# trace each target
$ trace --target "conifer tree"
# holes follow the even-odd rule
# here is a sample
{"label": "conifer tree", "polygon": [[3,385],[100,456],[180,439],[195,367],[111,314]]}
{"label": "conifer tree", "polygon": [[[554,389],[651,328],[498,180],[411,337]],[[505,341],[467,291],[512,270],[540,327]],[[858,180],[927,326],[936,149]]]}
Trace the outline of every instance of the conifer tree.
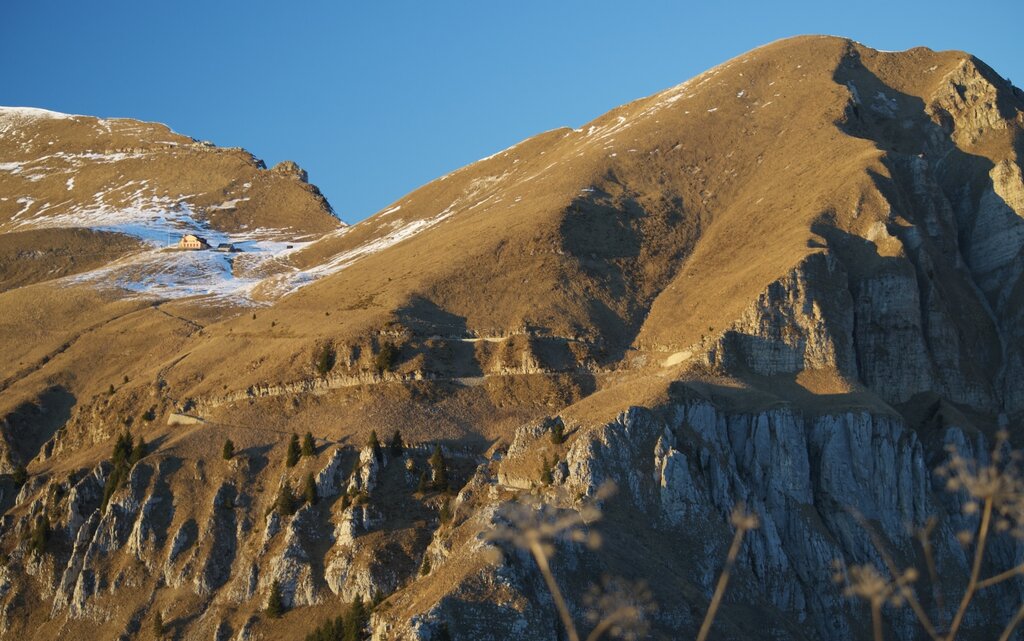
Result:
{"label": "conifer tree", "polygon": [[129,433],[125,432],[117,437],[111,457],[111,463],[116,467],[127,463],[133,449],[133,438]]}
{"label": "conifer tree", "polygon": [[132,436],[126,432],[119,435],[115,443],[110,461],[112,469],[104,485],[104,491],[100,506],[101,514],[105,512],[110,499],[128,477],[130,468],[130,460],[134,449]]}
{"label": "conifer tree", "polygon": [[17,488],[21,488],[27,481],[28,475],[26,468],[22,465],[18,465],[15,469],[12,475],[12,478]]}
{"label": "conifer tree", "polygon": [[315,455],[315,443],[312,435],[310,432],[306,432],[302,442],[301,451],[302,456],[311,457]]}
{"label": "conifer tree", "polygon": [[440,505],[438,514],[440,523],[445,524],[449,522],[452,517],[452,513],[449,500],[445,498]]}
{"label": "conifer tree", "polygon": [[161,639],[165,636],[166,632],[163,616],[161,611],[157,610],[154,616],[152,626],[154,635],[157,639]]}
{"label": "conifer tree", "polygon": [[274,506],[281,516],[290,516],[295,513],[294,497],[290,483],[286,480],[280,487]]}
{"label": "conifer tree", "polygon": [[283,614],[285,610],[279,581],[275,579],[272,584],[265,612],[268,617],[273,619],[280,618]]}
{"label": "conifer tree", "polygon": [[431,564],[429,556],[425,555],[422,562],[420,570],[420,575],[424,576],[428,575],[431,571]]}
{"label": "conifer tree", "polygon": [[305,502],[310,505],[316,505],[319,499],[315,480],[312,471],[306,475],[303,491],[303,497]]}
{"label": "conifer tree", "polygon": [[551,484],[553,481],[551,470],[551,464],[545,455],[542,460],[541,479],[541,483],[546,486]]}
{"label": "conifer tree", "polygon": [[554,423],[551,430],[551,442],[556,445],[564,444],[565,440],[564,427],[563,423],[559,420]]}
{"label": "conifer tree", "polygon": [[140,435],[138,442],[132,447],[128,462],[129,467],[133,466],[148,454],[148,448],[143,438]]}
{"label": "conifer tree", "polygon": [[373,455],[375,459],[380,460],[382,456],[382,452],[381,445],[378,438],[376,431],[372,429],[368,442],[368,447],[372,448]]}
{"label": "conifer tree", "polygon": [[233,458],[235,452],[234,447],[234,442],[230,439],[226,439],[224,443],[222,452],[222,456],[225,460],[229,460]]}
{"label": "conifer tree", "polygon": [[432,469],[432,484],[434,489],[440,491],[447,491],[449,487],[447,464],[441,451],[440,445],[435,445],[433,453],[429,460],[430,465]]}
{"label": "conifer tree", "polygon": [[336,356],[332,345],[326,343],[318,353],[315,364],[315,369],[320,376],[326,376],[334,366]]}
{"label": "conifer tree", "polygon": [[423,471],[420,476],[416,491],[417,493],[422,494],[426,492],[429,486],[429,481],[427,472]]}
{"label": "conifer tree", "polygon": [[344,641],[363,641],[366,637],[366,628],[369,622],[369,613],[360,595],[356,595],[345,622],[346,626],[344,638]]}
{"label": "conifer tree", "polygon": [[297,435],[293,433],[289,442],[286,454],[286,466],[290,468],[295,466],[299,460],[301,452]]}
{"label": "conifer tree", "polygon": [[36,519],[35,523],[29,535],[29,551],[38,556],[44,553],[51,534],[51,528],[49,520],[45,515],[39,514]]}
{"label": "conifer tree", "polygon": [[391,454],[396,457],[401,456],[405,447],[402,437],[399,430],[396,430],[392,437],[389,447]]}

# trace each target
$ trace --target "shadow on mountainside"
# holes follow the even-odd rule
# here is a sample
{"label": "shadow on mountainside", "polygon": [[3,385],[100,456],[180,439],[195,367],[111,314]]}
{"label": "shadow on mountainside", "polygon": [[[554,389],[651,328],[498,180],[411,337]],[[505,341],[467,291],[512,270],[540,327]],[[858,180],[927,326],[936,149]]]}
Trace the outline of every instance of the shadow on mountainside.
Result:
{"label": "shadow on mountainside", "polygon": [[[900,240],[914,272],[919,294],[921,330],[934,366],[936,353],[950,346],[939,344],[942,327],[930,325],[949,322],[955,329],[959,357],[956,366],[966,373],[969,381],[983,381],[978,397],[990,395],[989,407],[979,408],[994,413],[1005,411],[1009,383],[1002,378],[1005,362],[1024,352],[1024,335],[1014,329],[1014,319],[1024,315],[1024,293],[1020,292],[1024,258],[1018,246],[1015,257],[992,267],[992,248],[1024,237],[1024,221],[995,189],[992,176],[997,164],[984,156],[965,152],[957,142],[957,135],[982,135],[982,132],[956,132],[957,119],[943,107],[941,95],[928,105],[922,98],[898,91],[865,66],[857,51],[852,46],[834,74],[834,80],[850,89],[845,118],[836,124],[846,134],[871,141],[885,153],[881,160],[890,175],[869,172],[877,189],[893,207],[886,231]],[[853,271],[865,271],[863,257],[874,267],[896,258],[880,257],[874,247],[868,257],[863,246],[869,242],[833,228],[815,229],[836,249]],[[1006,83],[978,60],[970,60],[980,75],[997,89],[996,109],[1001,117],[1012,120],[1023,106],[1015,94],[999,89]],[[964,104],[965,87],[951,83],[957,104]],[[1019,131],[1013,144],[1019,154],[1024,147],[1024,135]],[[937,371],[936,381],[951,384]],[[856,301],[856,278],[850,280]]]}
{"label": "shadow on mountainside", "polygon": [[395,312],[398,323],[412,333],[415,340],[402,348],[402,360],[415,363],[418,369],[434,372],[469,377],[481,376],[483,371],[476,357],[473,343],[462,340],[470,337],[466,318],[449,312],[423,296],[413,296],[410,301]]}
{"label": "shadow on mountainside", "polygon": [[597,330],[598,352],[592,355],[602,364],[621,361],[639,333],[655,299],[674,278],[701,236],[701,217],[686,208],[680,195],[669,192],[637,192],[610,170],[601,179],[575,198],[565,209],[559,228],[562,252],[576,261],[584,282],[563,282],[563,286],[585,302],[590,322]]}
{"label": "shadow on mountainside", "polygon": [[77,401],[76,397],[63,386],[57,385],[48,388],[39,394],[35,400],[22,403],[17,407],[0,422],[0,432],[7,443],[15,463],[24,465],[37,456],[40,450],[71,417],[71,411]]}

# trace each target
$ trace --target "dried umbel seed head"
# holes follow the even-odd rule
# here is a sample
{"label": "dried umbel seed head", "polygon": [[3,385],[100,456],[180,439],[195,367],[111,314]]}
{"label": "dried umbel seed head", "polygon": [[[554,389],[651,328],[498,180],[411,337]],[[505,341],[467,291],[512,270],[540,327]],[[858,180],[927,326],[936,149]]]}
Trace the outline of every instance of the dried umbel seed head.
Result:
{"label": "dried umbel seed head", "polygon": [[835,582],[846,586],[843,591],[846,596],[860,598],[878,605],[887,604],[896,607],[903,606],[914,595],[911,586],[919,577],[918,571],[914,568],[909,568],[905,570],[898,576],[892,579],[886,576],[872,564],[850,566],[846,572],[839,568],[832,577]]}
{"label": "dried umbel seed head", "polygon": [[[600,536],[588,527],[602,517],[601,509],[592,501],[582,501],[578,506],[570,508],[558,506],[571,504],[560,490],[550,501],[541,496],[533,494],[522,496],[501,506],[494,517],[498,524],[487,535],[487,540],[507,542],[521,549],[531,550],[538,546],[549,557],[553,552],[553,541],[560,539],[583,543],[595,550],[601,543]],[[614,486],[604,485],[594,496],[601,498],[609,497],[614,491]]]}
{"label": "dried umbel seed head", "polygon": [[747,511],[746,507],[740,503],[733,511],[730,517],[730,522],[735,528],[747,531],[753,530],[758,528],[760,524],[757,515],[752,512]]}
{"label": "dried umbel seed head", "polygon": [[[945,449],[949,452],[949,459],[935,470],[938,475],[945,478],[947,491],[963,494],[965,501],[962,508],[963,515],[976,516],[986,504],[995,516],[995,531],[1008,533],[1019,538],[1024,538],[1024,477],[1018,465],[1022,458],[1021,452],[1008,449],[1008,432],[1002,431],[997,434],[988,462],[984,464],[972,458],[962,456],[952,444]],[[961,533],[958,537],[963,544],[968,544],[974,539]]]}
{"label": "dried umbel seed head", "polygon": [[583,599],[587,621],[594,626],[602,626],[611,637],[630,640],[644,638],[649,628],[648,618],[657,610],[652,596],[644,582],[633,582],[619,578],[604,576],[599,585],[592,586]]}

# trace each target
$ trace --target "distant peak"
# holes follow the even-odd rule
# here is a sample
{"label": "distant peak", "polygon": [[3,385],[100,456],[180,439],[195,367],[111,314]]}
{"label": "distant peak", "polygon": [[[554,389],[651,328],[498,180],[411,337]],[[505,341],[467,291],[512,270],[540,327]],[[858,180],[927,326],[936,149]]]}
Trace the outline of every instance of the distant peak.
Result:
{"label": "distant peak", "polygon": [[68,114],[39,108],[32,107],[0,106],[0,119],[8,120],[13,119],[66,119],[78,117],[72,114]]}

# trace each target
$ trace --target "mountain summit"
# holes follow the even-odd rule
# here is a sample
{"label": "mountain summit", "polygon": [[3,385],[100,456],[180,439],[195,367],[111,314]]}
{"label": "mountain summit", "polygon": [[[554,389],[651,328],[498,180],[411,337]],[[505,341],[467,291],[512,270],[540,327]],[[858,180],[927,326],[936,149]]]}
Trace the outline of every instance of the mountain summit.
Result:
{"label": "mountain summit", "polygon": [[[870,638],[861,613],[831,582],[833,560],[867,563],[878,539],[909,561],[916,553],[909,533],[939,515],[934,552],[944,572],[936,593],[953,592],[970,561],[955,537],[965,518],[929,472],[952,443],[979,457],[997,431],[1024,420],[1024,94],[975,57],[961,52],[880,52],[841,37],[805,36],[763,46],[660,93],[626,104],[576,129],[551,130],[431,182],[357,225],[344,226],[294,162],[268,169],[244,150],[216,148],[153,124],[0,108],[0,300],[6,361],[0,373],[5,515],[0,525],[0,633],[42,639],[75,636],[146,638],[138,626],[158,610],[183,638],[276,638],[303,631],[356,598],[384,599],[372,615],[374,639],[556,639],[559,627],[536,576],[484,548],[503,504],[530,490],[571,511],[609,479],[621,490],[604,504],[603,549],[593,553],[565,540],[555,572],[572,589],[570,607],[582,612],[587,583],[606,573],[646,580],[659,606],[651,630],[668,637],[692,636],[713,589],[734,505],[744,503],[759,516],[721,616],[721,639]],[[963,638],[990,638],[984,614],[1018,607],[1019,594],[999,587],[986,596]],[[109,453],[125,432],[150,444],[135,465],[122,470]],[[169,248],[186,232],[242,250],[234,253]],[[281,497],[308,480],[317,499],[294,512]],[[287,462],[291,434],[310,432],[308,454]],[[260,614],[273,593],[280,606],[309,614],[273,619]],[[52,532],[43,552],[27,543],[42,517]],[[406,448],[358,447],[401,430]],[[915,639],[911,619],[896,617],[889,633]],[[450,488],[440,487],[438,459],[450,465]],[[1019,550],[1005,541],[995,547],[1010,559]]]}

